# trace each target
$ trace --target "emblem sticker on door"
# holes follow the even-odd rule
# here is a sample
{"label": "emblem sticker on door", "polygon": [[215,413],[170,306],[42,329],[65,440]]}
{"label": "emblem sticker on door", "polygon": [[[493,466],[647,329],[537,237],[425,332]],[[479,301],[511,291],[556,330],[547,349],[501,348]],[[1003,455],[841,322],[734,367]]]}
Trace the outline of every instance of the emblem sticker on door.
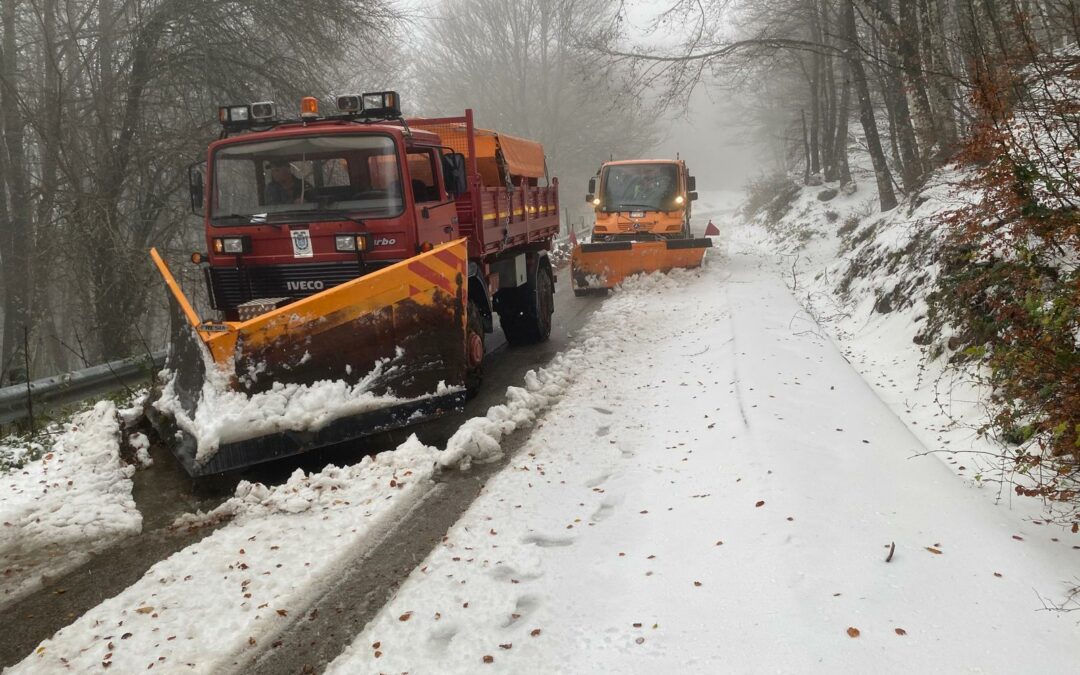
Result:
{"label": "emblem sticker on door", "polygon": [[291,233],[294,257],[299,258],[313,257],[313,253],[309,230],[292,230]]}

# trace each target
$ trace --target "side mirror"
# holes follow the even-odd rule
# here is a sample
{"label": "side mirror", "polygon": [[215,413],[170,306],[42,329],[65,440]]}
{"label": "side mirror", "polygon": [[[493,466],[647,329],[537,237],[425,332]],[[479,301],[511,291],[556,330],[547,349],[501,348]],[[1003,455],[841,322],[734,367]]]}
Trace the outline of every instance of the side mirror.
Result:
{"label": "side mirror", "polygon": [[588,184],[588,192],[593,195],[596,191],[596,178],[590,178]]}
{"label": "side mirror", "polygon": [[586,195],[586,202],[590,204],[594,201],[595,194],[590,193]]}
{"label": "side mirror", "polygon": [[193,214],[203,216],[204,194],[204,188],[205,182],[204,173],[205,161],[190,164],[188,171],[189,185],[190,207]]}
{"label": "side mirror", "polygon": [[687,189],[692,192],[696,190],[696,176],[689,176],[687,183]]}
{"label": "side mirror", "polygon": [[442,161],[445,187],[447,192],[452,196],[456,196],[464,193],[468,191],[465,158],[463,154],[459,153],[449,153],[442,156]]}
{"label": "side mirror", "polygon": [[689,195],[689,199],[690,201],[694,201],[698,199],[698,193],[696,192],[690,192]]}

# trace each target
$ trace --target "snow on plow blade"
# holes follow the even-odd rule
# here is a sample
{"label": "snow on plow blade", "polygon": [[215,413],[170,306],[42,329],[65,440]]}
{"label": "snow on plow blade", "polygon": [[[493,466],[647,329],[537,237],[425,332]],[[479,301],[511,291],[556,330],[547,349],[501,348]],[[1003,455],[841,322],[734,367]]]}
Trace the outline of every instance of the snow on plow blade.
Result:
{"label": "snow on plow blade", "polygon": [[464,398],[467,283],[467,247],[461,239],[242,322],[201,322],[155,249],[151,254],[168,287],[172,332],[166,366],[169,376],[150,412],[152,420],[190,475],[207,475],[283,457],[330,444],[423,421],[461,407]]}
{"label": "snow on plow blade", "polygon": [[692,268],[700,266],[706,249],[712,247],[712,241],[707,238],[694,239],[673,239],[660,241],[583,243],[572,249],[571,266],[574,290],[605,289],[612,288],[633,274],[667,271],[676,268]]}

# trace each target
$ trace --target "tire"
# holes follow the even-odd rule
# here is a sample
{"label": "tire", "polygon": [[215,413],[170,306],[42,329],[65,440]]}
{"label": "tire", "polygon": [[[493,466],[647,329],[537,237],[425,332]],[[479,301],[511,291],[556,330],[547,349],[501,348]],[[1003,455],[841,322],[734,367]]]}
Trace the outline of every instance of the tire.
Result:
{"label": "tire", "polygon": [[510,291],[510,295],[503,297],[500,303],[499,318],[508,343],[512,345],[529,344],[546,341],[550,336],[552,314],[554,310],[554,284],[550,268],[542,261],[537,267],[535,272],[524,286]]}
{"label": "tire", "polygon": [[574,288],[574,295],[577,297],[584,297],[589,295],[588,289],[580,289]]}
{"label": "tire", "polygon": [[[467,368],[465,377],[466,399],[472,399],[478,394],[482,381],[483,370],[482,357],[484,350],[484,331],[482,318],[480,310],[475,302],[469,301],[467,309],[467,322],[465,347]],[[470,351],[475,345],[478,338],[481,359],[473,365]]]}

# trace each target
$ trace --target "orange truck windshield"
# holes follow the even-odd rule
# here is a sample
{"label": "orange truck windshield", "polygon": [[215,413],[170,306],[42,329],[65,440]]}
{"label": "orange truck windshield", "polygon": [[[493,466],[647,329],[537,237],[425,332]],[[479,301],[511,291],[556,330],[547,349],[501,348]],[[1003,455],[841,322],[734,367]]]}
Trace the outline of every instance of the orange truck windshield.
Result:
{"label": "orange truck windshield", "polygon": [[639,164],[609,165],[604,168],[601,178],[600,210],[606,212],[635,211],[671,211],[683,208],[674,201],[679,193],[678,168],[675,163],[663,164]]}
{"label": "orange truck windshield", "polygon": [[241,225],[256,222],[272,222],[277,214],[294,216],[308,210],[314,215],[338,212],[353,214],[366,218],[393,217],[403,212],[402,182],[396,147],[392,138],[384,135],[337,135],[295,137],[230,145],[221,148],[214,154],[214,186],[211,216],[214,225]]}

